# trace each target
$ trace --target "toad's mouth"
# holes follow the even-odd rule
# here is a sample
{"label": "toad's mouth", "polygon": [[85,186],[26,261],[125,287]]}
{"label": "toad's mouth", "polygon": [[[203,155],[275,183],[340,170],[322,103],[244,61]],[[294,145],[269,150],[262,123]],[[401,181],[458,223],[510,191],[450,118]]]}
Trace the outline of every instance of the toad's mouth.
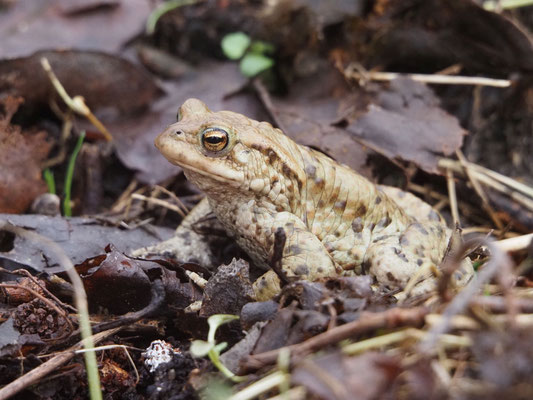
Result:
{"label": "toad's mouth", "polygon": [[228,183],[239,183],[242,181],[236,177],[238,176],[233,176],[223,175],[217,172],[216,173],[212,167],[208,171],[204,168],[198,168],[184,162],[181,162],[175,165],[179,165],[185,172],[190,171],[216,180],[221,182]]}

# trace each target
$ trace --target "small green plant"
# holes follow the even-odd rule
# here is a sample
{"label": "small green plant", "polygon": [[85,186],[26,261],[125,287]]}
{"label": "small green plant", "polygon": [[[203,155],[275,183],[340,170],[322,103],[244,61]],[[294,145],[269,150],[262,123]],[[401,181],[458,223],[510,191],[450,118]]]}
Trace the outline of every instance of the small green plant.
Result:
{"label": "small green plant", "polygon": [[209,331],[207,341],[200,340],[196,340],[191,343],[190,351],[193,356],[198,358],[201,357],[208,356],[213,364],[222,372],[224,376],[230,379],[234,382],[241,382],[246,378],[236,375],[223,364],[220,359],[220,354],[227,346],[227,342],[216,343],[215,336],[217,329],[222,325],[231,321],[238,319],[239,317],[235,315],[221,314],[217,314],[208,318]]}
{"label": "small green plant", "polygon": [[85,137],[85,131],[82,131],[78,139],[75,147],[70,157],[68,165],[65,179],[64,192],[64,199],[63,204],[64,216],[68,217],[72,217],[71,202],[71,190],[74,171],[75,165],[76,160],[82,145]]}
{"label": "small green plant", "polygon": [[240,60],[240,69],[242,74],[248,77],[253,77],[264,71],[269,69],[274,65],[274,61],[270,56],[274,50],[274,46],[269,43],[261,41],[252,41],[248,35],[242,32],[236,32],[225,35],[221,42],[222,51],[230,60]]}
{"label": "small green plant", "polygon": [[53,172],[49,169],[51,168],[46,168],[43,172],[43,176],[48,188],[48,192],[51,194],[56,194],[56,190],[54,177]]}

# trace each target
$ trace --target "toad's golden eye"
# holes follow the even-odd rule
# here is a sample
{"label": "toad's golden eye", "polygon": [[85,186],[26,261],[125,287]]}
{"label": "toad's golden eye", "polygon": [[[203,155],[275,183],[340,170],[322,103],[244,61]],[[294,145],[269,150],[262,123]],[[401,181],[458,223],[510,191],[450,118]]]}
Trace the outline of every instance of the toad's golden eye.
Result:
{"label": "toad's golden eye", "polygon": [[207,128],[202,134],[201,141],[204,148],[209,151],[213,152],[217,152],[223,150],[227,145],[229,140],[229,136],[227,132],[220,128]]}

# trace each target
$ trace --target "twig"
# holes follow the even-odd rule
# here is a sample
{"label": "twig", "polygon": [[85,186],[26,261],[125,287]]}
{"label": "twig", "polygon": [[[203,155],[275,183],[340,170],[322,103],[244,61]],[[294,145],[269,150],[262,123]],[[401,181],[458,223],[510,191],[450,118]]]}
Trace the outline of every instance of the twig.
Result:
{"label": "twig", "polygon": [[107,141],[112,141],[112,136],[102,123],[96,118],[84,101],[83,97],[80,96],[70,97],[61,83],[53,71],[47,58],[43,57],[40,60],[43,70],[44,69],[56,91],[65,103],[70,109],[86,118],[101,132]]}
{"label": "twig", "polygon": [[426,307],[415,307],[408,309],[395,308],[377,313],[363,312],[358,320],[339,326],[311,338],[301,343],[262,353],[249,356],[246,360],[244,364],[252,368],[256,368],[265,365],[274,363],[279,355],[280,351],[290,351],[291,357],[299,356],[303,356],[317,350],[329,345],[335,344],[345,339],[364,333],[378,329],[389,329],[404,326],[418,326],[422,324],[425,316],[429,311]]}
{"label": "twig", "polygon": [[289,375],[278,371],[266,376],[250,385],[233,395],[228,398],[228,400],[250,400],[255,398],[263,393],[269,391],[282,384],[289,379]]}
{"label": "twig", "polygon": [[[529,209],[533,211],[533,188],[519,182],[513,179],[500,174],[496,172],[469,162],[467,165],[471,168],[471,172],[477,180],[494,189],[506,194],[514,200]],[[450,169],[460,174],[465,174],[464,169],[459,161],[443,158],[438,161],[438,166],[443,169]]]}
{"label": "twig", "polygon": [[466,175],[470,181],[474,189],[482,201],[482,205],[485,210],[488,214],[498,229],[503,230],[504,226],[497,214],[490,204],[488,198],[479,182],[471,172],[469,165],[461,150],[457,149],[456,153]]}
{"label": "twig", "polygon": [[[418,341],[424,339],[427,335],[428,332],[414,328],[409,328],[364,340],[344,346],[342,349],[343,354],[353,355],[374,349],[387,346],[410,339]],[[445,335],[447,334],[439,336],[439,344],[442,344],[448,347],[466,347],[471,345],[472,343],[471,339],[467,337],[454,335]]]}
{"label": "twig", "polygon": [[166,194],[174,200],[184,211],[187,215],[190,211],[190,210],[182,201],[176,194],[164,187],[159,185],[157,185],[154,187]]}
{"label": "twig", "polygon": [[[427,338],[420,344],[420,350],[428,355],[435,351],[435,346],[438,341],[438,337],[444,333],[449,329],[452,318],[458,314],[462,313],[468,306],[471,300],[480,289],[487,282],[497,273],[502,271],[509,272],[511,269],[511,261],[507,255],[496,248],[490,241],[484,240],[469,240],[463,246],[463,250],[456,253],[454,257],[450,257],[449,263],[459,263],[465,250],[481,243],[487,245],[491,251],[492,256],[490,260],[479,273],[477,273],[466,287],[456,295],[446,308],[442,314],[443,317],[441,322],[432,327]],[[448,270],[445,265],[443,267],[444,272]]]}
{"label": "twig", "polygon": [[29,279],[44,292],[58,304],[62,307],[68,309],[73,312],[78,312],[75,308],[69,304],[63,302],[58,298],[43,285],[27,270],[23,269],[19,269],[11,271],[0,267],[0,271],[10,274],[16,274],[27,277]]}
{"label": "twig", "polygon": [[185,214],[180,208],[175,205],[170,203],[170,202],[160,199],[146,196],[139,194],[135,193],[131,195],[132,200],[133,199],[145,201],[152,204],[158,205],[176,212],[177,213],[183,218],[185,218]]}
{"label": "twig", "polygon": [[491,1],[487,1],[483,3],[483,8],[490,11],[494,11],[506,9],[510,9],[529,6],[533,5],[533,0],[493,0]]}
{"label": "twig", "polygon": [[457,76],[434,74],[406,74],[387,72],[367,71],[365,75],[355,70],[353,66],[349,65],[344,72],[345,76],[352,79],[357,79],[381,81],[392,81],[392,80],[404,77],[415,81],[432,84],[463,85],[476,85],[498,87],[505,88],[511,86],[512,81],[508,80],[487,78],[483,77]]}
{"label": "twig", "polygon": [[514,252],[526,249],[532,244],[533,240],[533,233],[524,235],[494,242],[494,245],[502,251],[507,252]]}
{"label": "twig", "polygon": [[452,214],[453,222],[455,226],[460,225],[459,211],[458,210],[456,193],[455,189],[455,185],[453,173],[450,169],[446,169],[446,175],[448,191],[450,203],[450,209]]}
{"label": "twig", "polygon": [[262,82],[259,78],[255,78],[252,82],[254,88],[265,108],[274,122],[279,129],[286,133],[289,132],[284,125],[279,116],[272,102],[270,94]]}

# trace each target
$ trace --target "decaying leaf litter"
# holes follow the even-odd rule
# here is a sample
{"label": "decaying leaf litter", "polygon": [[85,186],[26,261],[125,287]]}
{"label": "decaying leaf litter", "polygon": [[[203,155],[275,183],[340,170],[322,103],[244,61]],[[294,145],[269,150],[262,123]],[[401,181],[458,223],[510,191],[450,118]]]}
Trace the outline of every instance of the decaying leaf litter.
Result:
{"label": "decaying leaf litter", "polygon": [[[533,49],[531,45],[531,6],[495,14],[467,0],[391,2],[308,2],[288,1],[253,3],[199,1],[164,12],[151,36],[142,32],[154,6],[151,2],[88,1],[70,2],[51,0],[43,2],[7,2],[0,10],[0,99],[3,111],[0,126],[0,194],[1,215],[0,252],[2,271],[2,398],[18,394],[58,398],[88,395],[83,358],[69,351],[80,348],[79,318],[72,303],[73,287],[61,271],[61,256],[36,235],[49,238],[75,263],[87,290],[93,331],[102,388],[106,396],[117,398],[275,397],[286,392],[292,398],[366,398],[531,397],[532,352],[528,341],[531,323],[531,237],[533,210],[531,150]],[[398,304],[393,294],[374,287],[368,276],[286,284],[280,296],[268,302],[252,302],[250,278],[255,273],[247,258],[213,221],[201,221],[179,229],[188,260],[130,258],[133,250],[163,241],[202,196],[152,145],[155,135],[175,120],[177,107],[190,97],[199,97],[215,110],[229,109],[259,120],[269,120],[300,143],[314,147],[376,181],[407,188],[462,223],[465,247],[479,267],[477,281],[453,297],[446,285],[456,263],[452,256],[443,267],[438,293]],[[238,32],[273,47],[273,67],[252,78],[242,75],[238,62],[226,59],[220,45],[225,35]],[[40,64],[44,56],[69,96],[79,96],[114,137],[110,145],[93,125],[67,108]],[[76,162],[71,197],[75,218],[59,216],[69,161],[78,134],[88,132]],[[192,358],[190,343],[221,354],[217,362],[243,378],[236,385],[217,371],[211,357]],[[168,361],[150,372],[148,347],[157,338],[167,342]],[[240,320],[221,325],[213,337],[207,317],[222,314],[239,314]],[[40,177],[44,168],[52,173],[58,196],[49,195],[50,183]],[[206,248],[216,249],[211,259],[201,258]],[[384,72],[403,73],[392,82]],[[95,26],[122,27],[95,31]],[[214,351],[224,341],[228,347]]]}

